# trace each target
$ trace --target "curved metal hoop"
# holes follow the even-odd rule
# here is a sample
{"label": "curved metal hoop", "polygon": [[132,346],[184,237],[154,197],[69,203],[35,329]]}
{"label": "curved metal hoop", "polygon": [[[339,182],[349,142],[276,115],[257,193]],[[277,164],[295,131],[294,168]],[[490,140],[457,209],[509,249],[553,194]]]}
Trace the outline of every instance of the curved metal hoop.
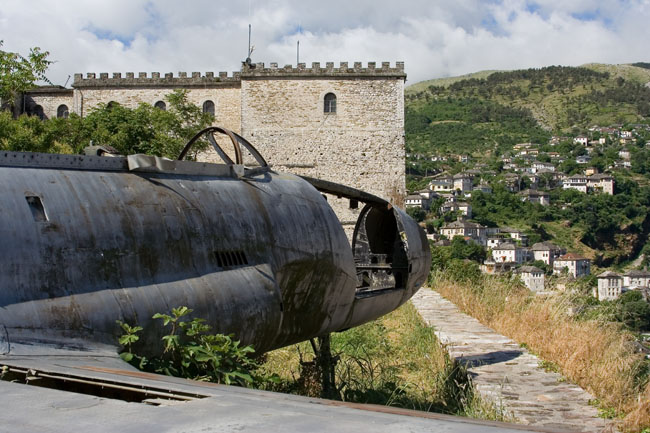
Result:
{"label": "curved metal hoop", "polygon": [[[187,154],[194,143],[205,134],[208,140],[215,150],[225,163],[229,165],[238,164],[243,164],[243,159],[241,149],[242,145],[248,150],[262,168],[269,165],[252,144],[238,134],[224,128],[216,126],[211,126],[200,131],[188,141],[176,160],[182,160]],[[216,141],[214,137],[215,132],[227,135],[230,139],[233,145],[235,153],[235,162],[230,158]]]}

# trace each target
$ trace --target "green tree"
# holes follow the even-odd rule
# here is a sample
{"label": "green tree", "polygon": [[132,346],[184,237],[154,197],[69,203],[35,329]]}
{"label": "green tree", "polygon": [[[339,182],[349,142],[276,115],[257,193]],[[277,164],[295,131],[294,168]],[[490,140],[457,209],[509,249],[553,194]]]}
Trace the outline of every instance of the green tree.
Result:
{"label": "green tree", "polygon": [[[15,100],[20,93],[33,87],[37,81],[43,81],[50,83],[45,74],[49,66],[52,62],[48,59],[49,51],[41,51],[39,47],[30,48],[30,53],[25,57],[17,53],[5,51],[0,49],[0,105],[9,108],[13,111],[15,107]],[[0,48],[4,44],[0,39]]]}
{"label": "green tree", "polygon": [[[112,146],[123,154],[143,153],[175,158],[179,155],[185,143],[199,131],[212,123],[212,115],[202,112],[201,108],[189,102],[186,90],[176,90],[165,98],[169,103],[169,110],[161,110],[148,104],[141,103],[136,109],[130,109],[117,104],[104,104],[84,118],[84,128],[87,140],[92,140],[95,144]],[[206,148],[207,142],[195,143],[193,150],[193,156]],[[85,147],[89,142],[76,143],[75,147]]]}

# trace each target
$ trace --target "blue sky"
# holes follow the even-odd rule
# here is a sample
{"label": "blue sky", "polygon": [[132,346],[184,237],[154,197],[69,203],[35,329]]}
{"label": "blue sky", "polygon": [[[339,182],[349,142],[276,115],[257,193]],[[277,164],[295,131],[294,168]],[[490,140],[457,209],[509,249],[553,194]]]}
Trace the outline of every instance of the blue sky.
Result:
{"label": "blue sky", "polygon": [[558,65],[578,65],[591,62],[616,63],[650,61],[646,41],[650,40],[650,0],[595,1],[591,0],[548,0],[544,1],[502,0],[483,1],[473,0],[438,1],[434,0],[374,1],[331,0],[327,2],[306,0],[244,0],[237,2],[218,0],[110,0],[29,0],[0,0],[0,38],[4,40],[3,49],[25,53],[34,45],[50,51],[53,64],[48,75],[54,83],[63,84],[69,75],[81,72],[148,72],[237,71],[247,54],[248,24],[252,24],[253,62],[292,64],[296,62],[296,41],[300,39],[300,62],[385,61],[405,61],[409,83],[438,77],[459,75],[486,69],[510,69]]}

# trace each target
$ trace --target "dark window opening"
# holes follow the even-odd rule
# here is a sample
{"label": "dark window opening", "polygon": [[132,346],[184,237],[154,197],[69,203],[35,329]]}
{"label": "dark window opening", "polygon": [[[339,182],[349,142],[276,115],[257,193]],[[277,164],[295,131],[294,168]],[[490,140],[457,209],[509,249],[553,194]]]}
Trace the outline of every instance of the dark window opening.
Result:
{"label": "dark window opening", "polygon": [[39,119],[44,120],[45,118],[45,116],[43,108],[41,105],[36,105],[33,109],[33,115],[37,116]]}
{"label": "dark window opening", "polygon": [[166,111],[166,103],[163,101],[157,101],[154,105],[154,107],[159,109],[163,111]]}
{"label": "dark window opening", "polygon": [[208,100],[203,103],[203,113],[211,114],[214,118],[215,114],[215,103],[210,100]]}
{"label": "dark window opening", "polygon": [[69,116],[69,110],[67,106],[65,105],[60,105],[57,109],[57,118],[68,118]]}
{"label": "dark window opening", "polygon": [[40,197],[36,196],[26,196],[26,200],[28,204],[31,211],[33,217],[35,221],[40,222],[44,222],[48,221],[46,213]]}
{"label": "dark window opening", "polygon": [[115,101],[111,101],[105,106],[109,109],[112,109],[119,105],[120,104]]}
{"label": "dark window opening", "polygon": [[324,112],[327,113],[336,113],[336,95],[332,93],[329,93],[325,95],[324,100]]}

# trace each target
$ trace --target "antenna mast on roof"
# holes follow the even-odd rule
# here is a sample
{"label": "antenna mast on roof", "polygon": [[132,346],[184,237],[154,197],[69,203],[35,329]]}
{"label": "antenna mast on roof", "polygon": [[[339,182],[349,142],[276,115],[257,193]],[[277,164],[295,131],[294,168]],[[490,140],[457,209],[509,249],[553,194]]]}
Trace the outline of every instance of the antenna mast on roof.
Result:
{"label": "antenna mast on roof", "polygon": [[248,37],[248,49],[247,60],[250,60],[251,52],[251,24],[249,24],[248,28],[249,32]]}

